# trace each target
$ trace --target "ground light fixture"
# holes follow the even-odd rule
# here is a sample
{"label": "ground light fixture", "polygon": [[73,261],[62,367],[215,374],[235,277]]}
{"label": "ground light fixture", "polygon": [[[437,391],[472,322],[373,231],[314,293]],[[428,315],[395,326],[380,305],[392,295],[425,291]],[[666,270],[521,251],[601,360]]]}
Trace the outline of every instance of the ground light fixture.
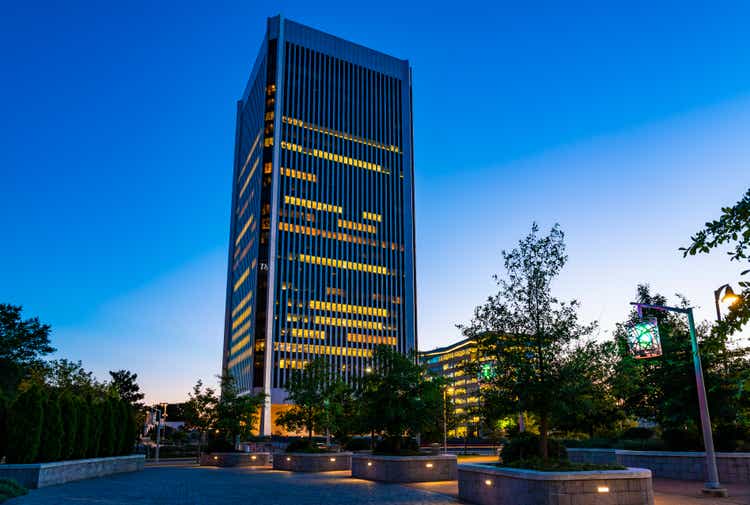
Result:
{"label": "ground light fixture", "polygon": [[490,486],[492,485],[492,480],[491,480],[488,479],[484,481],[485,485]]}
{"label": "ground light fixture", "polygon": [[720,307],[720,302],[726,304],[730,306],[739,301],[741,297],[739,295],[735,294],[732,288],[729,284],[724,284],[714,291],[714,295],[715,305],[717,316],[717,321],[721,322],[722,319]]}
{"label": "ground light fixture", "polygon": [[597,488],[597,492],[600,493],[609,493],[609,487],[607,486],[598,486]]}
{"label": "ground light fixture", "polygon": [[694,364],[700,415],[706,458],[707,481],[704,485],[703,493],[711,495],[724,497],[728,495],[727,490],[720,485],[716,461],[710,418],[707,401],[701,361],[696,334],[693,311],[692,307],[682,308],[654,305],[631,302],[631,305],[636,306],[639,318],[643,321],[643,309],[650,309],[665,312],[672,312],[687,315]]}
{"label": "ground light fixture", "polygon": [[433,468],[433,463],[430,462],[425,464],[426,468]]}

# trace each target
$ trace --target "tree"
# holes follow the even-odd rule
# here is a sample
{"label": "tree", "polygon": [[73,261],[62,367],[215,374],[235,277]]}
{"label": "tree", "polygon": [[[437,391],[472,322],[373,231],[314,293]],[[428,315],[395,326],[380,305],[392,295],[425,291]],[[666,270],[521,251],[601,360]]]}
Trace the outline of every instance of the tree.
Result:
{"label": "tree", "polygon": [[87,405],[89,412],[87,455],[88,458],[94,458],[101,455],[101,441],[103,429],[104,415],[104,403],[101,399],[90,397],[87,400]]}
{"label": "tree", "polygon": [[117,453],[123,455],[127,455],[132,453],[137,431],[135,413],[131,404],[125,401],[119,401],[119,407],[120,439]]}
{"label": "tree", "polygon": [[70,391],[63,391],[59,397],[60,410],[61,418],[64,422],[64,435],[62,441],[60,459],[65,460],[72,459],[75,454],[79,433],[78,434],[79,414],[78,404],[75,397]]}
{"label": "tree", "polygon": [[75,409],[78,413],[78,419],[76,431],[76,441],[75,448],[73,452],[73,457],[77,459],[86,458],[89,454],[89,447],[92,437],[90,432],[91,428],[91,422],[92,412],[90,403],[84,397],[78,396],[73,397]]}
{"label": "tree", "polygon": [[[731,207],[721,208],[722,214],[718,219],[706,223],[703,228],[690,238],[689,246],[681,248],[684,257],[689,255],[706,254],[723,245],[733,245],[732,249],[727,252],[731,261],[750,262],[750,189],[748,189],[741,200]],[[718,330],[720,334],[728,335],[740,331],[744,325],[750,321],[750,281],[742,281],[738,283],[742,291],[740,298],[730,306],[729,313],[719,326]],[[742,272],[741,276],[750,273],[750,269]]]}
{"label": "tree", "polygon": [[556,224],[545,237],[538,236],[539,227],[534,222],[530,234],[519,242],[519,247],[503,254],[506,277],[494,276],[500,288],[496,295],[490,297],[485,304],[476,309],[471,324],[463,328],[465,335],[477,339],[479,353],[494,360],[496,373],[485,388],[483,404],[487,412],[497,419],[514,413],[528,411],[540,418],[540,452],[545,460],[548,456],[548,432],[553,414],[561,409],[563,400],[557,393],[564,380],[578,380],[566,373],[571,345],[592,333],[595,325],[581,325],[578,320],[578,301],[562,302],[552,295],[552,284],[567,262],[563,231]]}
{"label": "tree", "polygon": [[7,463],[30,463],[35,462],[40,446],[44,415],[43,404],[44,396],[41,386],[32,383],[28,388],[21,392],[10,407],[8,415],[8,436],[6,454]]}
{"label": "tree", "polygon": [[51,347],[49,337],[51,329],[49,325],[41,323],[37,317],[21,320],[22,307],[8,304],[0,304],[0,360],[5,360],[22,365],[28,365],[38,361],[45,355],[52,353],[55,349]]}
{"label": "tree", "polygon": [[111,385],[118,393],[121,399],[127,402],[134,408],[140,410],[144,406],[142,402],[145,396],[140,390],[137,380],[138,375],[127,370],[121,370],[117,371],[108,371],[111,378]]}
{"label": "tree", "polygon": [[230,443],[234,445],[240,440],[248,440],[258,420],[258,413],[266,395],[262,393],[238,396],[235,379],[231,374],[224,374],[220,379],[221,396],[216,406],[216,428],[223,437]]}
{"label": "tree", "polygon": [[44,462],[51,462],[59,460],[61,456],[63,447],[64,430],[60,407],[59,399],[56,394],[47,394],[44,399],[43,406],[44,413],[43,418],[43,425],[40,448],[38,453],[37,460]]}
{"label": "tree", "polygon": [[330,416],[327,416],[327,409],[331,407],[332,387],[334,387],[335,375],[331,373],[330,366],[325,358],[319,357],[309,362],[303,370],[294,370],[289,380],[285,386],[288,401],[294,403],[291,408],[278,414],[275,422],[290,431],[296,432],[305,430],[309,441],[312,440],[313,431],[331,429]]}
{"label": "tree", "polygon": [[214,429],[217,419],[217,409],[218,399],[213,388],[206,387],[204,390],[202,381],[199,379],[193,389],[193,393],[189,393],[189,398],[185,405],[184,411],[185,425],[188,429],[193,429],[199,431],[202,435],[199,444],[199,453],[200,453],[203,441],[203,438],[208,431]]}
{"label": "tree", "polygon": [[413,436],[425,430],[435,419],[443,415],[442,402],[444,383],[438,378],[429,376],[425,368],[418,364],[414,354],[404,355],[389,346],[382,345],[375,348],[370,364],[372,371],[363,377],[359,397],[363,416],[372,431],[383,433],[387,439],[387,444],[396,454],[400,451],[403,434]]}
{"label": "tree", "polygon": [[101,405],[101,434],[99,450],[100,456],[106,457],[115,455],[115,451],[119,447],[120,439],[118,436],[118,428],[116,418],[119,414],[117,405],[118,399],[111,397],[107,397],[102,400]]}
{"label": "tree", "polygon": [[70,391],[78,395],[100,395],[104,393],[106,389],[105,385],[97,381],[92,372],[84,369],[80,360],[76,362],[64,358],[48,362],[41,371],[44,376],[44,381],[51,387],[61,391]]}

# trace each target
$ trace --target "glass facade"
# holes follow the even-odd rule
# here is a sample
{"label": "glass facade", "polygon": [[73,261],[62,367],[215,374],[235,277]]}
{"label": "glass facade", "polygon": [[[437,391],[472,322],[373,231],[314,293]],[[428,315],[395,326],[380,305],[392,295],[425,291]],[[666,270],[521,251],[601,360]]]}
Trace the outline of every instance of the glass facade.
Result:
{"label": "glass facade", "polygon": [[224,368],[235,376],[241,391],[264,391],[269,396],[261,420],[261,432],[271,434],[272,406],[284,403],[283,388],[293,370],[322,355],[348,380],[363,373],[367,359],[376,345],[391,345],[404,353],[416,349],[416,317],[413,174],[411,103],[411,72],[408,62],[379,53],[276,16],[268,20],[267,32],[244,95],[238,103],[229,256],[224,353]]}

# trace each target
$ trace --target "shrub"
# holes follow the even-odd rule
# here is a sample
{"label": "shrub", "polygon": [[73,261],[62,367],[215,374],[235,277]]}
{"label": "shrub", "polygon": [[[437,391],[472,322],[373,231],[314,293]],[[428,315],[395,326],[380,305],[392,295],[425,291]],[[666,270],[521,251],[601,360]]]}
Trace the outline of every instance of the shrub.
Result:
{"label": "shrub", "polygon": [[127,455],[132,453],[136,434],[136,427],[135,416],[132,405],[124,401],[120,401],[120,405],[121,417],[120,422],[122,423],[118,453],[122,455]]}
{"label": "shrub", "polygon": [[8,414],[9,402],[5,395],[0,390],[0,461],[5,455],[7,444],[7,418]]}
{"label": "shrub", "polygon": [[40,445],[43,422],[43,394],[41,388],[33,384],[30,388],[19,394],[9,410],[8,417],[8,442],[6,452],[6,459],[8,463],[31,463],[35,461]]}
{"label": "shrub", "polygon": [[703,449],[702,441],[697,431],[693,429],[673,429],[664,429],[662,433],[662,440],[664,441],[667,450],[676,451],[684,451],[695,450],[699,451]]}
{"label": "shrub", "polygon": [[[538,435],[526,432],[510,439],[509,443],[503,446],[501,453],[501,460],[505,464],[523,460],[542,457],[540,449],[540,439]],[[564,446],[554,439],[549,438],[547,442],[548,455],[551,460],[567,460],[567,453]]]}
{"label": "shrub", "polygon": [[627,467],[620,465],[594,464],[584,463],[574,463],[567,460],[549,460],[545,461],[538,457],[531,458],[498,465],[507,467],[551,472],[562,471],[566,472],[577,471],[625,470]]}
{"label": "shrub", "polygon": [[218,452],[234,452],[235,450],[234,444],[222,437],[212,438],[208,441],[206,453]]}
{"label": "shrub", "polygon": [[409,455],[418,454],[419,450],[418,445],[414,439],[409,437],[387,437],[377,443],[373,452],[377,454],[404,455]]}
{"label": "shrub", "polygon": [[371,438],[357,437],[349,440],[345,445],[345,449],[349,451],[356,451],[369,450],[371,447]]}
{"label": "shrub", "polygon": [[73,397],[74,405],[78,413],[78,420],[76,430],[75,444],[72,457],[76,459],[86,458],[89,454],[89,448],[91,441],[90,427],[91,425],[91,407],[88,401],[80,396]]}
{"label": "shrub", "polygon": [[0,503],[8,499],[24,495],[28,493],[27,489],[16,481],[12,479],[0,479]]}
{"label": "shrub", "polygon": [[714,434],[714,440],[717,451],[735,451],[741,448],[748,442],[750,442],[750,426],[745,426],[730,424],[722,424],[717,427]]}
{"label": "shrub", "polygon": [[64,434],[62,439],[60,459],[65,460],[74,458],[77,445],[79,411],[77,407],[77,403],[75,397],[69,392],[64,392],[59,399],[60,410],[61,418],[64,422],[63,427]]}
{"label": "shrub", "polygon": [[288,444],[286,448],[286,452],[294,452],[313,453],[317,453],[326,452],[326,450],[318,447],[313,443],[309,440],[305,438],[306,439],[298,439],[294,440]]}
{"label": "shrub", "polygon": [[115,400],[111,398],[107,398],[102,403],[102,413],[101,422],[102,426],[99,450],[99,455],[103,457],[113,456],[115,452],[117,433],[115,419],[118,413],[115,409]]}
{"label": "shrub", "polygon": [[620,438],[630,440],[645,439],[649,439],[653,437],[654,433],[653,429],[642,427],[632,427],[625,430]]}
{"label": "shrub", "polygon": [[92,397],[87,400],[89,411],[89,421],[87,457],[94,458],[100,455],[100,445],[103,428],[102,425],[104,408],[102,402],[97,402]]}
{"label": "shrub", "polygon": [[63,443],[64,431],[61,415],[60,403],[58,395],[54,391],[50,391],[46,396],[44,403],[43,426],[41,438],[41,443],[36,460],[42,462],[47,462],[58,461],[61,456]]}

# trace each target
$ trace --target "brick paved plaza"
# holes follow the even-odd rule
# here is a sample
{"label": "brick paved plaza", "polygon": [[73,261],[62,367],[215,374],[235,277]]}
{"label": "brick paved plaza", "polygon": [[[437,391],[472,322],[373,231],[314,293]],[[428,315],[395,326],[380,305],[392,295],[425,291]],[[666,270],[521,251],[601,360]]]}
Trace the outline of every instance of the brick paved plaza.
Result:
{"label": "brick paved plaza", "polygon": [[[89,503],[108,505],[143,504],[176,505],[227,505],[232,504],[255,505],[353,505],[382,504],[408,505],[461,503],[455,498],[458,485],[454,482],[404,485],[376,483],[349,478],[349,472],[333,472],[322,474],[304,474],[279,471],[232,468],[221,469],[190,466],[163,466],[148,468],[141,472],[88,480],[31,491],[29,495],[9,501],[7,505],[59,505]],[[750,505],[750,485],[729,485],[731,497],[727,499],[713,499],[699,497],[700,483],[656,479],[654,484],[657,505]]]}

